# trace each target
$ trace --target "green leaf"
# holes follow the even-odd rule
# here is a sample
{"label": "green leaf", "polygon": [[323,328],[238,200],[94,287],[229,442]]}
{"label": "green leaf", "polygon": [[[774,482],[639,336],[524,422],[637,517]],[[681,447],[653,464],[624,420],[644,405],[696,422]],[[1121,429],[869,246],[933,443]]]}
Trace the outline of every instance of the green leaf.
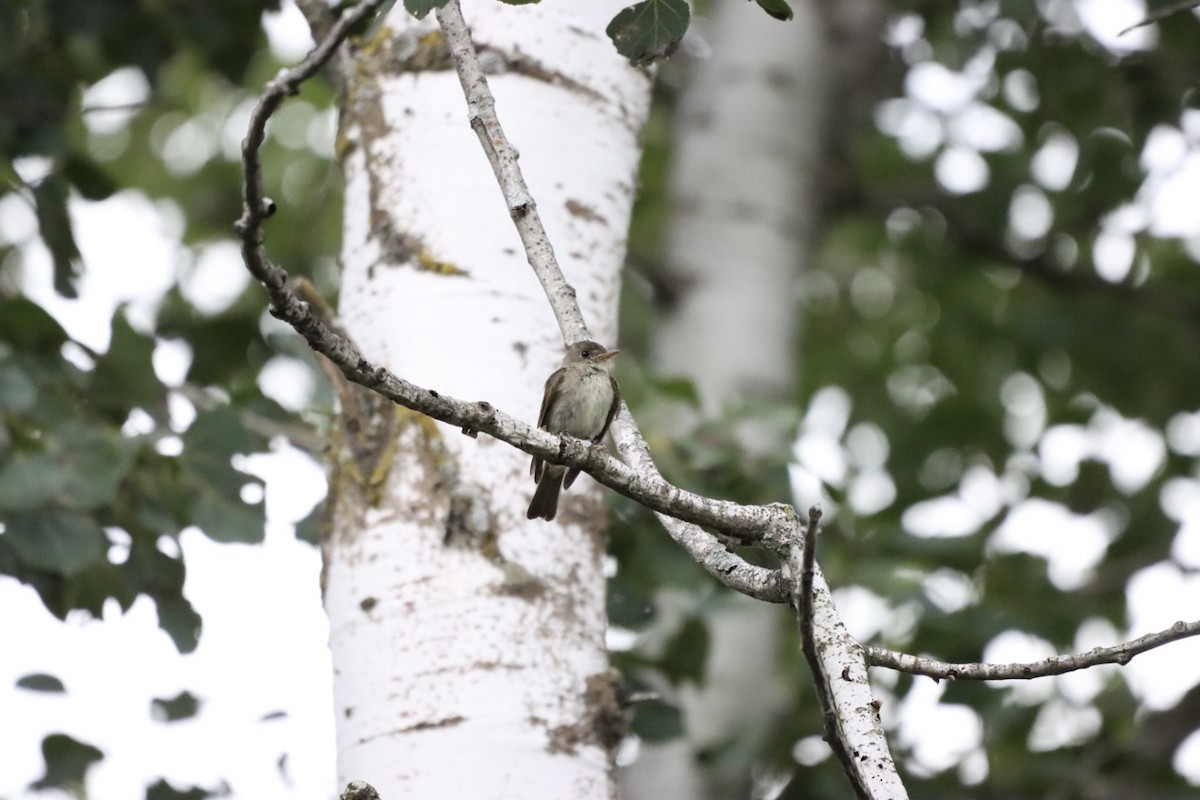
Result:
{"label": "green leaf", "polygon": [[128,560],[120,567],[127,577],[127,582],[155,601],[159,625],[171,638],[179,652],[185,654],[194,650],[198,642],[201,625],[200,617],[182,593],[186,571],[183,562],[164,553],[152,542],[136,545],[132,548]]}
{"label": "green leaf", "polygon": [[314,545],[320,545],[325,516],[323,503],[318,503],[307,516],[295,525],[295,536],[297,540]]}
{"label": "green leaf", "polygon": [[217,793],[198,787],[193,787],[185,791],[176,789],[165,780],[161,779],[146,789],[145,800],[203,800],[210,797],[216,797]]}
{"label": "green leaf", "polygon": [[249,291],[231,307],[215,316],[204,316],[191,306],[177,289],[171,289],[164,298],[159,314],[157,334],[161,337],[183,339],[191,349],[192,359],[187,376],[189,382],[205,385],[210,384],[226,385],[249,372],[256,373],[273,353],[267,352],[259,326],[262,309],[261,299]]}
{"label": "green leaf", "polygon": [[27,411],[33,407],[37,400],[37,387],[33,380],[22,370],[14,364],[0,365],[0,411],[20,412]]}
{"label": "green leaf", "polygon": [[228,408],[222,407],[200,412],[183,437],[185,448],[181,458],[187,467],[196,472],[208,482],[236,493],[249,478],[245,474],[233,469],[230,460],[234,455],[255,452],[260,449],[258,440],[246,431],[235,413]]}
{"label": "green leaf", "polygon": [[418,19],[423,19],[430,12],[441,8],[445,6],[448,0],[404,0],[404,8],[411,14]]}
{"label": "green leaf", "polygon": [[117,309],[111,321],[111,340],[107,352],[99,358],[91,375],[89,398],[95,407],[107,413],[110,419],[122,424],[132,408],[139,407],[157,417],[156,411],[165,413],[165,389],[156,376],[152,363],[152,357],[155,346],[154,338],[133,330],[122,309]]}
{"label": "green leaf", "polygon": [[194,507],[194,522],[207,536],[215,541],[226,543],[240,543],[257,544],[264,540],[265,510],[263,504],[249,505],[239,500],[229,501],[219,497],[208,497]]}
{"label": "green leaf", "polygon": [[690,378],[678,377],[655,379],[649,381],[648,386],[660,394],[665,399],[683,402],[694,408],[699,408],[701,404],[699,395],[694,382]]}
{"label": "green leaf", "polygon": [[646,577],[641,575],[629,580],[623,574],[626,570],[620,570],[616,579],[610,580],[606,600],[609,621],[610,625],[631,628],[636,628],[646,625],[655,615],[654,599],[649,586],[636,578]]}
{"label": "green leaf", "polygon": [[92,518],[59,508],[49,508],[44,510],[19,512],[8,516],[5,536],[18,556],[28,565],[69,577],[105,559],[108,546],[107,538],[98,523]]}
{"label": "green leaf", "polygon": [[166,699],[160,698],[153,698],[151,704],[151,714],[154,719],[164,722],[172,722],[192,717],[198,713],[200,702],[196,696],[186,691],[184,691],[174,697]]}
{"label": "green leaf", "polygon": [[75,284],[81,274],[82,262],[81,255],[74,237],[67,208],[68,186],[62,176],[51,174],[33,188],[33,194],[40,231],[44,241],[50,251],[54,265],[54,288],[62,296],[73,299],[78,296]]}
{"label": "green leaf", "polygon": [[637,704],[631,727],[631,731],[647,742],[656,743],[663,742],[681,736],[683,732],[682,716],[679,708],[661,701],[650,701]]}
{"label": "green leaf", "polygon": [[8,299],[0,299],[0,339],[15,345],[17,349],[37,351],[57,351],[68,339],[66,332],[53,317],[37,304],[23,297]]}
{"label": "green leaf", "polygon": [[69,470],[69,479],[65,488],[69,496],[71,507],[81,509],[96,509],[112,503],[116,498],[120,484],[132,466],[136,445],[135,441],[121,436],[110,429],[82,424],[68,424],[60,431],[60,435],[67,435],[62,456]]}
{"label": "green leaf", "polygon": [[65,159],[63,171],[65,176],[76,188],[84,198],[94,201],[104,200],[116,192],[117,186],[111,177],[90,158],[78,152],[74,152]]}
{"label": "green leaf", "polygon": [[606,29],[606,33],[614,43],[619,53],[624,56],[635,66],[646,64],[671,55],[686,31],[690,20],[690,11],[686,0],[645,0],[621,10],[612,20]]}
{"label": "green leaf", "polygon": [[134,443],[107,429],[90,426],[77,422],[68,422],[51,437],[45,437],[48,451],[16,456],[0,469],[0,509],[12,511],[30,511],[57,500],[77,510],[98,508],[114,501],[119,485],[132,464]]}
{"label": "green leaf", "polygon": [[687,679],[698,685],[703,684],[710,641],[707,625],[699,618],[694,616],[689,618],[669,642],[661,660],[663,670],[674,683]]}
{"label": "green leaf", "polygon": [[65,610],[80,609],[85,610],[95,618],[102,618],[104,611],[104,606],[110,599],[115,600],[123,611],[127,611],[136,599],[140,588],[125,581],[126,572],[120,566],[106,561],[96,563],[59,584],[59,594],[54,600],[54,605]]}
{"label": "green leaf", "polygon": [[1110,126],[1095,129],[1080,141],[1080,149],[1075,172],[1072,178],[1070,189],[1085,194],[1089,205],[1106,210],[1118,205],[1132,195],[1140,183],[1141,175],[1138,165],[1137,145],[1125,131]]}
{"label": "green leaf", "polygon": [[11,512],[31,511],[44,505],[67,485],[71,478],[70,470],[58,459],[48,453],[36,453],[29,455],[15,457],[0,470],[0,509]]}
{"label": "green leaf", "polygon": [[256,452],[260,447],[259,442],[247,432],[233,412],[225,407],[200,413],[184,436],[184,451],[179,461],[185,469],[185,483],[192,492],[194,521],[214,541],[254,543],[261,542],[264,534],[264,506],[261,502],[253,505],[245,503],[240,497],[243,485],[258,482],[250,476],[234,468],[230,462],[234,454]]}
{"label": "green leaf", "polygon": [[791,8],[785,0],[756,0],[759,6],[769,15],[775,19],[787,21],[792,19],[794,14]]}
{"label": "green leaf", "polygon": [[31,785],[33,789],[40,791],[52,788],[58,788],[78,796],[85,796],[84,790],[86,773],[92,765],[103,758],[103,752],[91,745],[80,742],[66,734],[51,734],[43,739],[41,748],[45,766],[45,774]]}
{"label": "green leaf", "polygon": [[159,625],[171,638],[177,650],[182,654],[188,654],[195,650],[201,632],[201,617],[183,596],[155,596]]}
{"label": "green leaf", "polygon": [[65,686],[59,678],[45,673],[32,673],[21,677],[15,682],[17,687],[33,691],[49,693],[65,693]]}

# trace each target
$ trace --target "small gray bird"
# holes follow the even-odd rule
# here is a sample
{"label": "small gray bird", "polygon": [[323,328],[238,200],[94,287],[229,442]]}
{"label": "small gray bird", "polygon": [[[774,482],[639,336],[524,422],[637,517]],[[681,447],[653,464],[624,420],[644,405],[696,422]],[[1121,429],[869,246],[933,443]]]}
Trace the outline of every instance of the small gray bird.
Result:
{"label": "small gray bird", "polygon": [[[611,360],[620,351],[608,350],[595,342],[586,340],[570,345],[560,367],[547,379],[538,422],[539,427],[552,433],[563,434],[597,443],[601,441],[617,413],[620,403],[619,383],[610,375]],[[580,471],[547,463],[536,457],[531,462],[531,471],[537,486],[527,513],[529,519],[553,520],[556,514],[560,489],[570,487]]]}

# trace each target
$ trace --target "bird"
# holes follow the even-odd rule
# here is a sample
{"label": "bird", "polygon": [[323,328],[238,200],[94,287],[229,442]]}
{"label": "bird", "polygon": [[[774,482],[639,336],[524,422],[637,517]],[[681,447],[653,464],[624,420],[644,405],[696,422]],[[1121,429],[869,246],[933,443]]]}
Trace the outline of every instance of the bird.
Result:
{"label": "bird", "polygon": [[[610,372],[612,360],[620,351],[610,350],[591,340],[583,340],[569,346],[559,369],[550,375],[546,382],[538,422],[539,427],[551,433],[563,434],[597,443],[603,439],[618,411],[620,404],[620,387]],[[570,487],[579,473],[579,469],[547,463],[538,457],[533,457],[530,470],[537,486],[527,512],[527,518],[551,521],[556,517],[560,489]]]}

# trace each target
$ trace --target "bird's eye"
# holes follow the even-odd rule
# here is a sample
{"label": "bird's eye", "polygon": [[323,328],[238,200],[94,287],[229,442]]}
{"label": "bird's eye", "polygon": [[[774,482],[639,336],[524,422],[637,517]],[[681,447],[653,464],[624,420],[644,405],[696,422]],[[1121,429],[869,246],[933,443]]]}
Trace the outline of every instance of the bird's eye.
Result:
{"label": "bird's eye", "polygon": [[584,349],[581,354],[583,358],[591,358],[592,354],[591,350]]}

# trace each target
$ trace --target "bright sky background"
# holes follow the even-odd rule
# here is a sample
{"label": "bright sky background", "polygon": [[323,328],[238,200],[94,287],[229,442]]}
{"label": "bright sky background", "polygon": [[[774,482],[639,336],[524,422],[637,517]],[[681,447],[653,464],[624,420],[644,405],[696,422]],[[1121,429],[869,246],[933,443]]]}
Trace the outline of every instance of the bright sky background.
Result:
{"label": "bright sky background", "polygon": [[[49,615],[31,588],[0,577],[0,641],[12,643],[0,663],[0,798],[53,797],[27,794],[24,787],[41,776],[40,739],[57,730],[102,748],[106,756],[88,775],[95,800],[141,798],[147,784],[165,775],[176,788],[229,786],[232,798],[328,798],[336,794],[328,632],[318,593],[319,554],[293,537],[292,525],[325,495],[323,470],[300,452],[280,443],[272,454],[246,459],[245,468],[266,480],[267,532],[263,546],[220,545],[191,529],[180,537],[189,570],[185,593],[203,617],[205,630],[196,653],[182,658],[157,626],[152,602],[141,598],[126,615],[110,606],[101,621],[73,613],[64,625]],[[118,303],[129,303],[131,320],[149,320],[162,293],[179,277],[188,296],[215,311],[236,297],[248,281],[236,247],[227,242],[185,253],[178,209],[126,191],[98,204],[75,199],[70,207],[87,270],[79,302],[60,299],[50,288],[50,262],[28,205],[13,195],[0,200],[0,237],[24,246],[27,293],[54,313],[73,337],[103,351],[109,317]],[[1033,376],[1013,375],[1002,389],[1008,437],[1029,456],[998,471],[971,466],[954,489],[908,509],[904,524],[918,536],[970,535],[999,508],[1022,496],[1023,470],[1038,469],[1051,483],[1069,483],[1085,457],[1108,464],[1119,486],[1136,491],[1162,466],[1168,448],[1186,455],[1200,454],[1200,410],[1178,416],[1164,434],[1099,406],[1089,424],[1047,426],[1040,384]],[[936,157],[938,177],[949,192],[971,192],[988,179],[981,153],[1012,147],[1017,126],[978,98],[991,65],[984,60],[955,73],[932,63],[911,72],[905,97],[884,104],[877,121],[913,157]],[[886,436],[869,421],[851,425],[852,399],[836,386],[816,393],[795,445],[794,488],[805,506],[822,493],[821,484],[843,487],[859,514],[886,508],[894,499]],[[1143,230],[1185,238],[1200,250],[1200,112],[1188,112],[1177,127],[1156,130],[1142,158],[1148,181],[1137,201],[1108,220],[1109,247],[1097,248],[1098,270],[1112,281],[1122,279],[1132,264],[1131,235]],[[1162,506],[1181,526],[1171,557],[1137,575],[1128,588],[1132,620],[1127,631],[1098,620],[1082,621],[1077,650],[1111,644],[1200,614],[1200,479],[1177,478],[1163,491]],[[980,721],[969,708],[938,704],[943,688],[923,680],[902,702],[889,696],[895,675],[873,672],[888,720],[899,722],[898,742],[912,746],[928,770],[955,768],[968,783],[987,779]],[[995,551],[1024,550],[1046,557],[1051,580],[1065,589],[1088,579],[1119,525],[1101,513],[1080,515],[1041,500],[1022,500],[989,542]],[[1056,748],[1095,728],[1099,721],[1088,705],[1115,667],[1046,680],[993,687],[1022,704],[1054,700],[1044,708],[1031,747]],[[1120,672],[1148,708],[1167,708],[1200,679],[1200,641],[1188,641],[1140,656]],[[1066,135],[1049,137],[1035,162],[1030,187],[1014,201],[1011,222],[1016,235],[1034,239],[1052,224],[1044,192],[1063,187],[1079,150]],[[1146,48],[1156,39],[1153,26],[1116,38],[1112,34],[1145,13],[1135,0],[1059,0],[1058,5],[1113,50]],[[861,638],[904,630],[913,612],[851,585],[834,593],[850,630]],[[193,169],[193,153],[237,149],[248,109],[236,109],[222,125],[194,125],[163,145],[179,170]],[[279,57],[296,61],[310,46],[305,22],[289,2],[263,21]],[[304,407],[312,390],[312,380],[281,359],[262,379],[263,389],[291,408]],[[990,643],[984,657],[993,661],[1031,660],[1052,654],[1047,643],[1014,631]],[[948,569],[925,578],[928,595],[948,609],[961,608],[973,598],[969,577]],[[184,690],[201,698],[199,715],[169,725],[151,720],[151,699],[173,697]],[[899,402],[932,403],[945,388],[933,374],[910,374],[889,383]],[[144,96],[146,88],[130,70],[96,88],[95,102],[121,103]],[[67,692],[55,696],[14,689],[17,678],[41,671],[63,679]],[[859,300],[878,310],[891,291],[882,272],[864,274]],[[164,381],[179,382],[185,365],[175,347],[162,345],[154,361]],[[316,115],[306,136],[319,149],[328,148],[333,115]],[[1200,783],[1200,738],[1194,736],[1176,762]],[[920,40],[911,19],[899,19],[892,34],[899,46]],[[821,741],[805,739],[795,749],[799,761],[825,758]],[[1017,81],[1004,89],[1018,100],[1031,90]],[[120,128],[121,118],[97,116],[90,124]],[[19,166],[27,180],[41,167],[34,161]],[[190,409],[177,400],[171,410],[184,422]]]}

